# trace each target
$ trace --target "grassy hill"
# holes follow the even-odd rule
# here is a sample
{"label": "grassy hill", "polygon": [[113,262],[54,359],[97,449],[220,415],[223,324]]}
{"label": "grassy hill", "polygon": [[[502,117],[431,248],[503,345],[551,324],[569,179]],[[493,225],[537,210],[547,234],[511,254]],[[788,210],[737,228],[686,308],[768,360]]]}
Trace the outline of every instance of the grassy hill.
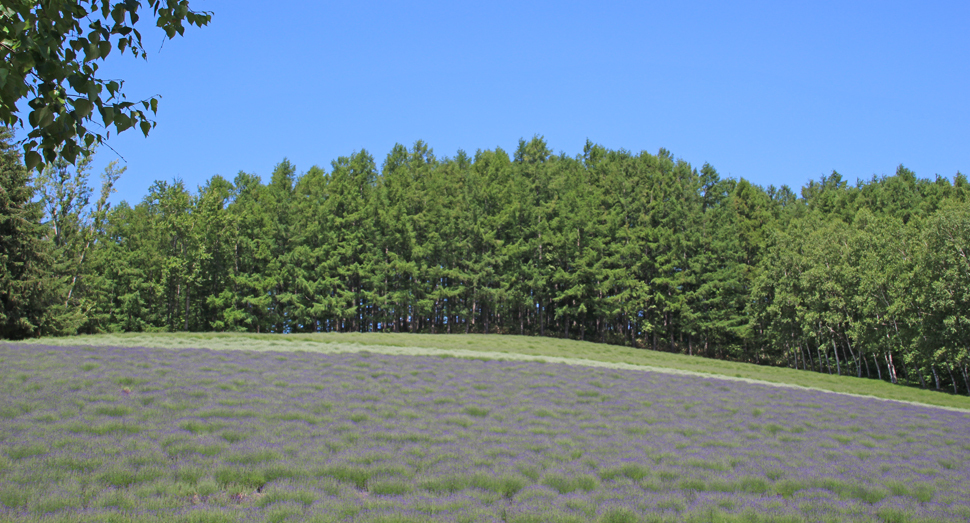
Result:
{"label": "grassy hill", "polygon": [[643,367],[647,370],[694,373],[796,386],[953,408],[970,410],[970,397],[895,385],[883,381],[794,370],[787,368],[771,367],[571,340],[505,335],[473,335],[365,333],[278,334],[196,333],[125,334],[84,336],[38,339],[30,343],[53,345],[137,346],[169,348],[205,348],[219,350],[256,350],[326,352],[368,351],[401,354],[439,354],[445,356],[503,359],[538,359],[570,363]]}

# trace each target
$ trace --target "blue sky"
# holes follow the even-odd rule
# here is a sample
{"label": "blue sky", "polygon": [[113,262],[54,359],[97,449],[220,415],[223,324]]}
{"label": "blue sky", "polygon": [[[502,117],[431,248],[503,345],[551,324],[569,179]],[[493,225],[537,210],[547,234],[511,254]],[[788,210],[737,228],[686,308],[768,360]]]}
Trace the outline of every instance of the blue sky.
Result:
{"label": "blue sky", "polygon": [[[380,164],[395,143],[428,142],[438,157],[498,147],[513,152],[519,139],[542,134],[554,151],[576,156],[587,138],[610,149],[656,152],[661,146],[697,167],[708,161],[724,176],[743,177],[757,184],[799,187],[836,169],[848,180],[892,174],[901,162],[924,178],[970,171],[970,51],[968,2],[691,2],[576,2],[478,1],[446,2],[294,1],[282,4],[242,0],[191,0],[192,8],[214,12],[211,24],[164,43],[155,28],[142,27],[150,52],[148,61],[112,55],[102,69],[106,77],[124,79],[129,99],[161,94],[157,128],[146,139],[133,130],[111,138],[110,145],[125,158],[128,171],[119,183],[116,200],[141,201],[153,181],[181,178],[193,189],[216,173],[231,179],[242,169],[268,179],[273,166],[287,156],[302,173],[315,164],[329,169],[331,160],[366,148]],[[118,155],[103,147],[95,160],[95,174]]]}

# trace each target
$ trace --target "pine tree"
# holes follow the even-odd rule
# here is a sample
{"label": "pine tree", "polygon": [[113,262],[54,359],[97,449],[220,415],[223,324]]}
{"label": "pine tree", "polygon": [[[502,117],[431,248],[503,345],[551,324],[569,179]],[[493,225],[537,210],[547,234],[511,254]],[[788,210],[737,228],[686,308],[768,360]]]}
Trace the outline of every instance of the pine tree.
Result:
{"label": "pine tree", "polygon": [[0,131],[0,338],[16,339],[63,332],[71,328],[70,322],[64,322],[64,309],[58,305],[64,288],[64,279],[52,274],[53,262],[50,242],[46,240],[46,230],[40,223],[42,212],[39,204],[32,202],[34,193],[28,172],[22,162],[19,152],[11,145],[12,131],[3,127]]}

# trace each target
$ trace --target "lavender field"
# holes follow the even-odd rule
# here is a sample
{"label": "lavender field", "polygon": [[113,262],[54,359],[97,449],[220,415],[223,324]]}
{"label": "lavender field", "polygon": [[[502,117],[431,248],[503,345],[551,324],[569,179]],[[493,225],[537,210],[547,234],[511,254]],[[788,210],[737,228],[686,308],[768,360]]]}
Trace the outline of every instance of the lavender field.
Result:
{"label": "lavender field", "polygon": [[367,353],[332,354],[0,345],[0,521],[184,521],[188,522],[283,521],[423,522],[670,521],[967,521],[970,517],[970,414],[893,402],[695,377],[545,363],[392,356]]}

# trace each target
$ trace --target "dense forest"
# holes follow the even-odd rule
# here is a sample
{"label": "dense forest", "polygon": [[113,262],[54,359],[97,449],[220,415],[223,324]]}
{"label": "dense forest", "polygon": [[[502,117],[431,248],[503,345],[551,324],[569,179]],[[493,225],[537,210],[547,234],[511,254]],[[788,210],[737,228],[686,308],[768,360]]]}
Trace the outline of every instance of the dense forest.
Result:
{"label": "dense forest", "polygon": [[127,331],[235,331],[270,332],[369,331],[514,334],[563,337],[877,379],[970,395],[970,260],[970,185],[965,177],[923,179],[901,166],[894,175],[849,183],[835,172],[800,189],[760,187],[741,179],[722,178],[710,164],[697,169],[663,149],[656,154],[609,150],[588,141],[580,156],[554,155],[541,137],[521,141],[512,156],[500,148],[439,159],[425,143],[394,147],[380,164],[365,150],[333,161],[329,171],[315,166],[302,173],[284,159],[266,179],[242,171],[231,180],[216,175],[194,191],[179,180],[155,182],[141,202],[109,205],[112,186],[124,170],[108,166],[96,193],[86,163],[52,165],[31,180],[7,133],[3,136],[0,206],[0,337]]}

